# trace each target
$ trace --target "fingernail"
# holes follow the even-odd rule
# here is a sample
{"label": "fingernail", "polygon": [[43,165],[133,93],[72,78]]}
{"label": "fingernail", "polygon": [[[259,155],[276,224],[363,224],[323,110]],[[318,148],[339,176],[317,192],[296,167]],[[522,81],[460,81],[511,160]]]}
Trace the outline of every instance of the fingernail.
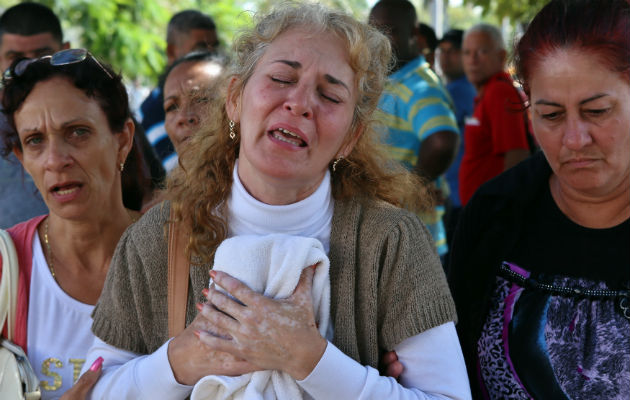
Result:
{"label": "fingernail", "polygon": [[89,370],[92,371],[97,371],[101,366],[104,360],[102,357],[98,357],[91,366]]}
{"label": "fingernail", "polygon": [[204,288],[202,291],[203,296],[206,297],[208,296],[209,290],[208,288]]}
{"label": "fingernail", "polygon": [[212,270],[209,273],[210,277],[213,279],[217,278],[216,277],[216,271]]}
{"label": "fingernail", "polygon": [[196,308],[199,309],[197,310],[201,312],[203,308],[203,305],[201,303],[197,303],[196,306]]}

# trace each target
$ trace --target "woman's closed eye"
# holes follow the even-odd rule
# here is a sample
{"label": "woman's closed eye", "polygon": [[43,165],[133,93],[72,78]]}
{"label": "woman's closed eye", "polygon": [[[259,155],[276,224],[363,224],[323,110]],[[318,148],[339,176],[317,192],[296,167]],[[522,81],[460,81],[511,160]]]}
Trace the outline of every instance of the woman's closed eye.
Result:
{"label": "woman's closed eye", "polygon": [[271,76],[270,78],[273,82],[278,83],[284,85],[288,85],[293,83],[289,78],[285,78],[281,77]]}
{"label": "woman's closed eye", "polygon": [[334,97],[331,95],[323,93],[320,93],[322,97],[326,100],[331,102],[337,104],[341,103],[341,100],[340,100],[335,97]]}
{"label": "woman's closed eye", "polygon": [[582,111],[588,116],[597,118],[605,115],[611,110],[611,106],[606,108],[594,109],[589,109]]}
{"label": "woman's closed eye", "polygon": [[559,111],[554,111],[556,112],[550,112],[542,114],[541,115],[542,118],[548,120],[553,121],[558,119],[563,113]]}

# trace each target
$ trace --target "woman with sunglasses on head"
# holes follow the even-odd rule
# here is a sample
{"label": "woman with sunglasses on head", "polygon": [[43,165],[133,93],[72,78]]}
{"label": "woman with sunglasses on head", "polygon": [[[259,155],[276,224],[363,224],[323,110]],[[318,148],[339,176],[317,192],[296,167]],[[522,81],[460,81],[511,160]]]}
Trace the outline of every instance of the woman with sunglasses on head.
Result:
{"label": "woman with sunglasses on head", "polygon": [[[208,106],[213,115],[189,142],[168,190],[169,202],[151,209],[122,237],[95,313],[93,329],[97,337],[86,362],[103,355],[105,372],[92,391],[92,399],[142,398],[181,399],[191,395],[192,388],[202,377],[266,371],[279,372],[300,393],[289,398],[344,399],[366,398],[383,399],[469,398],[469,390],[461,352],[455,332],[453,305],[439,259],[427,230],[414,213],[399,208],[402,204],[418,210],[427,206],[426,187],[399,165],[386,158],[373,125],[377,103],[386,80],[391,54],[389,40],[377,30],[345,14],[317,4],[283,3],[235,41],[235,55],[226,91]],[[294,291],[285,299],[275,300],[253,291],[225,272],[211,271],[215,254],[225,242],[243,236],[263,237],[275,234],[296,235],[319,240],[330,261],[330,331],[320,332],[315,317],[312,289],[319,268],[305,268]],[[180,311],[185,317],[187,327],[169,341],[167,232],[170,220],[189,233],[181,247],[190,250],[183,269],[188,294]],[[383,351],[396,348],[406,368],[399,381],[379,375],[378,367]],[[229,297],[208,286],[209,271],[214,283],[235,297]],[[244,265],[255,275],[254,259]]]}
{"label": "woman with sunglasses on head", "polygon": [[[16,343],[25,350],[38,376],[43,399],[58,398],[68,390],[78,378],[87,350],[93,341],[91,313],[100,295],[115,247],[125,229],[139,217],[139,213],[124,207],[121,179],[130,152],[139,152],[133,144],[134,126],[129,111],[127,93],[120,76],[99,62],[83,49],[71,49],[38,59],[16,61],[5,74],[3,80],[3,106],[12,130],[2,132],[6,148],[13,152],[33,179],[49,210],[49,214],[34,218],[9,229],[17,250],[20,270],[17,326],[15,331]],[[102,360],[96,363],[73,390],[79,399],[98,377]]]}

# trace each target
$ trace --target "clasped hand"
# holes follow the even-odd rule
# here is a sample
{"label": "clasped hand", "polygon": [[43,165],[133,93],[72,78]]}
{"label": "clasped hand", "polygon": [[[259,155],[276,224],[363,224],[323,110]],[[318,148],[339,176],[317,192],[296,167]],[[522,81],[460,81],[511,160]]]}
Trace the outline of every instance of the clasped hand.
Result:
{"label": "clasped hand", "polygon": [[[171,366],[178,382],[191,385],[205,375],[240,375],[258,370],[276,370],[286,372],[297,380],[303,379],[311,373],[325,351],[327,343],[318,331],[314,315],[311,292],[314,268],[310,267],[304,269],[294,293],[286,299],[271,299],[250,289],[238,280],[223,272],[210,271],[214,283],[224,289],[231,297],[213,287],[204,291],[208,303],[197,305],[200,312],[193,323],[170,343],[168,351]],[[196,343],[190,342],[193,334]]]}

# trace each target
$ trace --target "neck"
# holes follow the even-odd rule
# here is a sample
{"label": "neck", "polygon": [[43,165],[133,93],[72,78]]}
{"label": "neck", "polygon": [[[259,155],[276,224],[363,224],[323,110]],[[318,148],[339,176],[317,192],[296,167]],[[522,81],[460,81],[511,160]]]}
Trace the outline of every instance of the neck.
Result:
{"label": "neck", "polygon": [[[106,213],[102,213],[97,216],[78,219],[67,219],[51,213],[47,221],[49,243],[55,260],[63,260],[63,267],[74,269],[93,270],[99,270],[108,267],[117,243],[125,229],[137,218],[132,212],[126,210],[121,201]],[[60,268],[62,263],[56,262],[55,265],[59,264]]]}
{"label": "neck", "polygon": [[619,187],[607,194],[595,196],[576,191],[563,185],[559,180],[555,174],[551,174],[549,183],[552,196],[561,211],[570,219],[577,224],[587,228],[598,229],[610,228],[618,225],[630,218],[630,178],[627,176]]}
{"label": "neck", "polygon": [[449,83],[457,80],[464,77],[465,76],[463,72],[459,73],[461,74],[456,74],[448,75],[446,76],[447,80]]}
{"label": "neck", "polygon": [[298,202],[306,198],[316,191],[326,174],[326,170],[319,176],[307,181],[299,177],[287,178],[280,176],[272,176],[262,173],[252,166],[244,161],[239,160],[235,167],[235,171],[241,183],[248,193],[257,200],[268,205],[286,205]]}
{"label": "neck", "polygon": [[494,76],[502,72],[502,70],[500,70],[493,73],[492,74],[482,81],[473,83],[474,86],[478,93],[479,94],[481,94],[482,93],[484,88],[490,79]]}

